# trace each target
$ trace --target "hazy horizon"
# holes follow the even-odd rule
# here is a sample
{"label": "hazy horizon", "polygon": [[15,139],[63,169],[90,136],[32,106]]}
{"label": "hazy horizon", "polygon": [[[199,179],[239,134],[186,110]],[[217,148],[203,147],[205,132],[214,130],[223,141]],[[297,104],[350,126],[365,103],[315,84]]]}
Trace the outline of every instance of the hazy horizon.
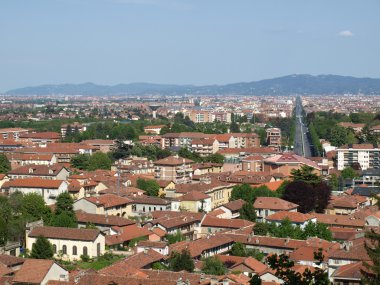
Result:
{"label": "hazy horizon", "polygon": [[90,82],[101,85],[112,85],[142,82],[183,85],[209,85],[256,81],[294,74],[330,74],[346,76],[380,78],[380,59],[377,54],[380,49],[380,40],[378,36],[380,2],[375,0],[363,1],[294,0],[288,1],[216,0],[84,0],[13,0],[0,4],[0,33],[2,40],[0,47],[0,90],[4,92],[11,89],[48,84],[77,84]]}

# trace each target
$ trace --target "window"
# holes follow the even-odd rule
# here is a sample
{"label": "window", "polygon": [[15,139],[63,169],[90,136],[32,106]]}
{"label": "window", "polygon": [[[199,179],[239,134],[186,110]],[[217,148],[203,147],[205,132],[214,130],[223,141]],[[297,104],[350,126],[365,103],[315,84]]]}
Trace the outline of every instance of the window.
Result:
{"label": "window", "polygon": [[73,246],[72,250],[72,254],[75,255],[77,255],[77,247],[75,246]]}
{"label": "window", "polygon": [[53,247],[53,251],[55,255],[57,252],[57,247],[54,243]]}
{"label": "window", "polygon": [[67,247],[68,246],[64,245],[62,247],[62,252],[63,254],[67,254]]}
{"label": "window", "polygon": [[84,246],[83,249],[83,254],[84,256],[88,256],[88,250],[86,246]]}

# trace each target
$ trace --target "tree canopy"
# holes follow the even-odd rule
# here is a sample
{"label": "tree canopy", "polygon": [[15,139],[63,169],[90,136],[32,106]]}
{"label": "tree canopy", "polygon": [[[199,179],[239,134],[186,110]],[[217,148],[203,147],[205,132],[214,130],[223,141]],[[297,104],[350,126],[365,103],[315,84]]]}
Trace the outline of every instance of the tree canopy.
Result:
{"label": "tree canopy", "polygon": [[40,236],[39,236],[34,244],[33,243],[31,254],[31,258],[42,259],[50,259],[53,257],[54,253],[52,244],[47,240],[47,238]]}
{"label": "tree canopy", "polygon": [[176,251],[172,251],[169,258],[169,268],[174,271],[178,272],[179,271],[185,270],[189,272],[193,272],[195,267],[194,262],[191,256],[189,251],[184,249],[180,253]]}
{"label": "tree canopy", "polygon": [[158,196],[160,188],[159,184],[155,180],[151,179],[146,179],[138,178],[137,181],[137,188],[138,188],[147,192],[145,193],[150,196]]}
{"label": "tree canopy", "polygon": [[0,156],[0,173],[4,174],[10,171],[11,169],[11,165],[8,159],[5,154],[1,153]]}
{"label": "tree canopy", "polygon": [[217,275],[224,275],[227,271],[227,269],[223,263],[215,256],[211,256],[204,259],[203,260],[202,272],[206,273],[204,274]]}

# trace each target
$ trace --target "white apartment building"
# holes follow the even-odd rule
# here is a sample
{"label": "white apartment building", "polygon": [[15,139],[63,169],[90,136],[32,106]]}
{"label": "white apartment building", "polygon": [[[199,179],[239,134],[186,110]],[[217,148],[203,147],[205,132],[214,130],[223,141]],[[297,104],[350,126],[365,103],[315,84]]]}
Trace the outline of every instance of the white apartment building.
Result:
{"label": "white apartment building", "polygon": [[343,170],[343,169],[356,163],[359,163],[363,171],[369,168],[380,168],[380,151],[379,147],[371,144],[348,144],[350,145],[345,145],[341,147],[337,148],[337,166],[338,170]]}

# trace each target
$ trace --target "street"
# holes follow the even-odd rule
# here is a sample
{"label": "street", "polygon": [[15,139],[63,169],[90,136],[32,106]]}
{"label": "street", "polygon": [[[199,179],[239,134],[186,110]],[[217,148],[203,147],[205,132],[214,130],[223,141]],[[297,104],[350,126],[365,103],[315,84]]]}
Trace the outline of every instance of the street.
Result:
{"label": "street", "polygon": [[294,146],[294,152],[300,156],[309,157],[311,156],[311,147],[308,134],[308,129],[305,123],[305,122],[302,111],[303,110],[301,101],[300,97],[297,97],[296,102],[296,111],[295,109],[297,119],[296,122],[296,128]]}

